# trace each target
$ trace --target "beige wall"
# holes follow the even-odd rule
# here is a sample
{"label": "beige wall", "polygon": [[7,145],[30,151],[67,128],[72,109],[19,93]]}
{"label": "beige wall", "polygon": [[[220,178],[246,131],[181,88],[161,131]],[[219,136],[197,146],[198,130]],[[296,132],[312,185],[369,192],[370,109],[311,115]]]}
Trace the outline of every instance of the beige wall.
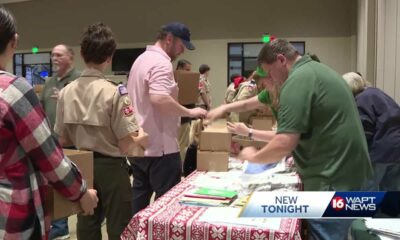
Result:
{"label": "beige wall", "polygon": [[[256,42],[260,39],[220,39],[216,40],[194,40],[193,42],[196,47],[195,51],[187,51],[179,58],[184,58],[193,63],[193,71],[197,71],[200,64],[205,63],[211,67],[210,80],[212,83],[212,92],[213,106],[216,106],[222,103],[225,92],[227,79],[227,46],[228,42]],[[328,65],[341,74],[349,71],[353,71],[355,63],[354,44],[354,37],[324,37],[322,38],[288,38],[288,40],[299,41],[305,41],[306,47],[306,52],[309,52],[317,54],[322,62]],[[75,66],[79,69],[84,69],[84,63],[79,55],[79,47],[74,47],[76,55],[75,62]],[[147,43],[134,43],[130,44],[120,44],[118,48],[139,47],[144,47]],[[112,74],[110,68],[107,74]],[[52,49],[40,49],[44,51]],[[124,80],[124,76],[119,79]]]}
{"label": "beige wall", "polygon": [[375,63],[376,43],[375,37],[376,35],[375,24],[376,6],[376,0],[358,0],[357,29],[357,71],[361,73],[364,77],[370,81],[370,82],[375,83],[375,71],[376,67]]}
{"label": "beige wall", "polygon": [[115,33],[119,43],[146,42],[152,41],[161,25],[173,21],[181,21],[190,27],[193,38],[198,40],[217,39],[225,39],[258,38],[264,33],[269,32],[281,37],[312,37],[337,37],[350,36],[352,32],[352,22],[356,16],[356,0],[253,0],[249,1],[237,0],[208,0],[196,1],[176,0],[167,1],[107,0],[36,0],[6,5],[13,13],[17,20],[20,37],[19,48],[24,49],[29,49],[35,44],[42,49],[51,47],[61,42],[71,45],[78,45],[83,29],[91,23],[101,21],[109,25]]}
{"label": "beige wall", "polygon": [[[287,39],[297,41],[306,41],[306,52],[316,53],[322,61],[340,73],[355,70],[357,41],[356,36],[356,0],[304,0],[300,2],[296,0],[254,0],[250,1],[236,0],[208,0],[187,2],[183,0],[177,0],[165,2],[144,1],[122,0],[87,0],[83,1],[75,0],[41,0],[7,5],[17,17],[21,41],[19,45],[21,49],[29,49],[34,45],[38,45],[42,51],[48,50],[57,43],[63,42],[74,46],[78,45],[82,29],[90,23],[97,21],[102,21],[110,25],[117,37],[118,43],[118,48],[133,47],[142,47],[153,40],[157,31],[162,24],[173,21],[182,21],[190,27],[197,50],[191,52],[187,51],[182,57],[187,59],[193,63],[193,69],[197,70],[200,64],[205,63],[209,64],[212,70],[210,78],[213,84],[212,95],[214,106],[222,102],[227,80],[227,42],[258,42],[262,34],[268,32]],[[76,66],[81,69],[85,66],[79,56],[79,50],[76,46]],[[40,12],[40,14],[25,14],[28,10],[32,12]],[[38,28],[42,29],[39,35]]]}
{"label": "beige wall", "polygon": [[399,103],[400,103],[400,36],[400,3],[396,0],[379,0],[377,7],[377,57],[376,86],[384,91]]}

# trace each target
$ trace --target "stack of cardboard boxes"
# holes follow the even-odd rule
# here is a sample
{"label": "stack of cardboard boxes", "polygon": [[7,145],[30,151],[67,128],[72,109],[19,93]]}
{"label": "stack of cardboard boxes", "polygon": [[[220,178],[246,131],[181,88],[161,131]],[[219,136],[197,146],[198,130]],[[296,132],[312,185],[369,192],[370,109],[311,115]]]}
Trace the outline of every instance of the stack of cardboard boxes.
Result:
{"label": "stack of cardboard boxes", "polygon": [[232,137],[226,126],[226,121],[217,121],[208,126],[201,132],[200,139],[199,149],[197,153],[197,170],[202,171],[228,171],[228,163],[230,154]]}
{"label": "stack of cardboard boxes", "polygon": [[[273,126],[275,123],[275,119],[270,115],[256,115],[251,118],[251,126],[253,129],[269,131],[272,130]],[[253,140],[249,138],[246,136],[235,136],[231,138],[234,143],[238,143],[241,147],[243,147],[253,146],[259,149],[263,147],[266,143],[264,142]]]}

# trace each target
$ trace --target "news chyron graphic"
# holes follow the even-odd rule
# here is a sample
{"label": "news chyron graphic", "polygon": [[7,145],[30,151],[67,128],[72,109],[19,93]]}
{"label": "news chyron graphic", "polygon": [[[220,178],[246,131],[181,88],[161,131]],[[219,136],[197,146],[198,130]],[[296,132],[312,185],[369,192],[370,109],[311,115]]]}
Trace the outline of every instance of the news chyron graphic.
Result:
{"label": "news chyron graphic", "polygon": [[400,192],[254,192],[250,197],[247,203],[243,208],[239,217],[261,217],[266,218],[271,217],[316,218],[362,218],[366,217],[381,218],[387,218],[400,217]]}

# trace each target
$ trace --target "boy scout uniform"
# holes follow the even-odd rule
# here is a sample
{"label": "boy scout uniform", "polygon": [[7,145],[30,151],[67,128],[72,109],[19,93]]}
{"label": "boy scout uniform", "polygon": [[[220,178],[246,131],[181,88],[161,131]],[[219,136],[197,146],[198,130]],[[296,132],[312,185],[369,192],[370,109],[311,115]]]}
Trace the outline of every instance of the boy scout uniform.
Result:
{"label": "boy scout uniform", "polygon": [[58,135],[70,140],[77,149],[89,150],[94,152],[94,187],[97,191],[99,202],[94,215],[90,216],[78,215],[77,233],[79,239],[101,239],[101,217],[105,215],[107,219],[107,230],[109,239],[119,239],[120,235],[128,224],[132,216],[132,206],[131,202],[132,196],[130,181],[129,170],[125,156],[122,155],[118,146],[118,140],[139,129],[134,116],[134,111],[127,93],[126,88],[122,85],[118,85],[106,79],[100,71],[93,69],[86,69],[79,78],[68,85],[61,91],[57,107],[55,131]]}
{"label": "boy scout uniform", "polygon": [[[210,89],[211,85],[209,81],[202,75],[200,77],[198,89],[200,94],[203,93],[209,96],[210,92]],[[198,100],[196,104],[197,107],[201,107],[207,110],[206,107],[205,103],[204,103],[202,98],[201,95],[199,95]]]}
{"label": "boy scout uniform", "polygon": [[43,87],[42,91],[40,95],[40,100],[51,125],[49,125],[53,128],[55,123],[56,113],[57,99],[54,95],[54,89],[56,89],[60,90],[76,79],[80,76],[80,72],[79,72],[74,68],[72,68],[63,78],[59,79],[58,78],[57,76],[53,76],[47,79]]}
{"label": "boy scout uniform", "polygon": [[[233,99],[232,102],[240,101],[248,99],[257,95],[257,85],[255,81],[254,80],[250,80],[250,81],[243,82],[239,87],[238,91],[236,95]],[[254,111],[248,111],[246,112],[236,113],[232,112],[230,116],[231,117],[231,121],[236,122],[240,122],[249,123],[250,119],[250,117],[256,112]]]}
{"label": "boy scout uniform", "polygon": [[226,91],[225,97],[224,99],[226,104],[228,104],[232,102],[236,94],[236,90],[234,84],[235,83],[231,83],[228,87]]}

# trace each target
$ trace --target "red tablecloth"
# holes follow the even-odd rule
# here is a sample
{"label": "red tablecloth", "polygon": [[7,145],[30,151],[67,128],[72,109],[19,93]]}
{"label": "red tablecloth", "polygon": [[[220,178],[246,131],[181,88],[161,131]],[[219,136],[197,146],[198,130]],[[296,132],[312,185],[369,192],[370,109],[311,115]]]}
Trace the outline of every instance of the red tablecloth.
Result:
{"label": "red tablecloth", "polygon": [[145,209],[136,214],[131,220],[127,227],[121,235],[121,239],[163,239],[182,240],[186,239],[199,240],[209,240],[238,239],[242,240],[275,239],[301,239],[300,234],[300,219],[282,219],[279,231],[268,229],[268,225],[264,228],[257,228],[248,226],[213,224],[198,221],[199,217],[206,211],[206,207],[183,206],[179,204],[180,197],[184,192],[192,187],[191,182],[197,177],[205,172],[195,172],[188,177],[152,204]]}

